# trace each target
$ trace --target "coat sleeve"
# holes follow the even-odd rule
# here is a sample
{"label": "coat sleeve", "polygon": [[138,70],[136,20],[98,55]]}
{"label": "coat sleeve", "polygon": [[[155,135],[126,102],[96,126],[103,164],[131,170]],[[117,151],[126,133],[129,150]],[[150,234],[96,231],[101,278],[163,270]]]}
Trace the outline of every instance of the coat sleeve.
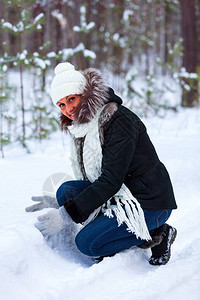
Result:
{"label": "coat sleeve", "polygon": [[74,198],[67,201],[64,205],[67,211],[75,222],[78,223],[84,222],[94,210],[103,204],[118,192],[123,183],[133,157],[139,133],[139,123],[136,118],[135,123],[128,115],[118,115],[116,112],[111,120],[107,124],[104,131],[104,145],[102,151],[103,152],[101,176],[88,187]]}

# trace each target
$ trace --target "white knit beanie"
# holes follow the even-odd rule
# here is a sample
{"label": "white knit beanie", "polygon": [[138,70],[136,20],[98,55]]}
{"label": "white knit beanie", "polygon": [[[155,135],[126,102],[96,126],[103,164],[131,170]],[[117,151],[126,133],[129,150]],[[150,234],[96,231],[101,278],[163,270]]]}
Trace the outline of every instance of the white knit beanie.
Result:
{"label": "white knit beanie", "polygon": [[55,75],[52,82],[51,87],[51,97],[54,104],[55,106],[58,101],[64,97],[74,94],[82,94],[86,84],[86,79],[80,72],[75,70],[74,66],[68,62],[64,62],[66,63],[60,63],[54,68]]}

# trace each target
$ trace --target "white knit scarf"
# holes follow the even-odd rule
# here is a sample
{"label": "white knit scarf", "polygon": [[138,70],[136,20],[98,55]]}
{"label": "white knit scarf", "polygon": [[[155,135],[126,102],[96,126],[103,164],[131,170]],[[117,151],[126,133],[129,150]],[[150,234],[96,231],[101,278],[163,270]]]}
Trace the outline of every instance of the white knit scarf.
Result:
{"label": "white knit scarf", "polygon": [[[99,130],[98,123],[99,117],[103,108],[98,111],[93,119],[89,122],[85,124],[76,125],[72,125],[67,128],[72,136],[72,143],[71,147],[72,151],[72,166],[74,170],[75,175],[78,180],[83,178],[78,160],[77,154],[74,142],[74,138],[78,138],[85,137],[83,149],[83,162],[85,170],[87,177],[90,182],[94,182],[101,175],[102,153],[102,149],[99,136]],[[110,198],[105,204],[95,210],[84,223],[85,225],[94,220],[97,215],[101,211],[110,218],[114,217],[113,212],[115,213],[119,227],[124,222],[127,226],[127,230],[130,232],[135,234],[137,238],[139,237],[144,240],[152,240],[148,230],[145,220],[143,211],[139,203],[133,196],[124,183],[120,189],[112,198],[114,197],[116,204],[111,204]]]}

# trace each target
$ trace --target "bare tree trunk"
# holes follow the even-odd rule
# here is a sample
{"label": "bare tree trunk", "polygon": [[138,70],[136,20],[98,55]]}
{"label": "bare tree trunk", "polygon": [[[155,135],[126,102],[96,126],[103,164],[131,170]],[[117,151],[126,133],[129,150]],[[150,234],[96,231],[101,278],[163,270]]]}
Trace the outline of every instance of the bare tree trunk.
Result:
{"label": "bare tree trunk", "polygon": [[[23,78],[23,68],[21,64],[20,64],[19,68],[20,72],[20,83],[21,99],[21,104],[22,120],[22,144],[24,148],[26,148],[25,141],[26,137],[25,126],[25,116],[24,99],[24,95]],[[22,38],[20,33],[18,38],[19,44],[19,53],[21,53],[22,47]]]}
{"label": "bare tree trunk", "polygon": [[197,40],[197,53],[198,57],[197,58],[198,62],[198,66],[200,66],[200,0],[196,0],[196,24]]}
{"label": "bare tree trunk", "polygon": [[[180,3],[181,3],[182,25],[183,45],[184,47],[183,66],[188,73],[195,73],[197,70],[197,42],[196,27],[195,4],[195,0],[181,0]],[[197,80],[193,80],[191,87],[191,80],[184,78],[185,83],[190,85],[190,90],[183,89],[182,96],[182,106],[189,107],[193,107],[198,100],[198,89]]]}
{"label": "bare tree trunk", "polygon": [[[150,53],[149,55],[150,50],[148,45],[147,42],[144,46],[145,60],[145,75],[147,76],[149,74],[150,68]],[[147,20],[145,24],[145,36],[148,36],[148,29],[149,25],[150,21],[149,23],[149,18],[147,18]]]}
{"label": "bare tree trunk", "polygon": [[24,101],[24,97],[23,80],[23,69],[21,64],[20,67],[20,82],[21,98],[21,102],[22,118],[22,144],[24,148],[26,147],[25,144],[26,133],[25,130],[25,114]]}
{"label": "bare tree trunk", "polygon": [[[170,13],[169,4],[167,3],[165,4],[164,15],[165,24],[164,39],[164,62],[167,63],[168,61],[168,55],[169,57],[168,50],[168,45],[167,47],[168,41],[168,28],[170,24],[169,23],[169,17]],[[166,69],[164,66],[162,69],[162,74],[165,75],[166,75]]]}

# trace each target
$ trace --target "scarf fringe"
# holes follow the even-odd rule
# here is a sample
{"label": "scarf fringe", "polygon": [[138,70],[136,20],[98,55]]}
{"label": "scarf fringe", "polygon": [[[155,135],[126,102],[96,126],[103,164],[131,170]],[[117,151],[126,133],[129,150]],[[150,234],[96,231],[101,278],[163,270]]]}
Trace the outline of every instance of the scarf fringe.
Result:
{"label": "scarf fringe", "polygon": [[118,226],[120,226],[124,223],[126,224],[127,228],[126,230],[131,233],[135,234],[137,238],[140,238],[144,240],[151,240],[151,237],[147,228],[144,216],[142,209],[137,206],[133,200],[126,200],[115,197],[115,199],[116,205],[109,205],[106,207],[108,208],[103,211],[104,215],[110,218],[114,217],[113,213],[114,213],[117,219]]}

